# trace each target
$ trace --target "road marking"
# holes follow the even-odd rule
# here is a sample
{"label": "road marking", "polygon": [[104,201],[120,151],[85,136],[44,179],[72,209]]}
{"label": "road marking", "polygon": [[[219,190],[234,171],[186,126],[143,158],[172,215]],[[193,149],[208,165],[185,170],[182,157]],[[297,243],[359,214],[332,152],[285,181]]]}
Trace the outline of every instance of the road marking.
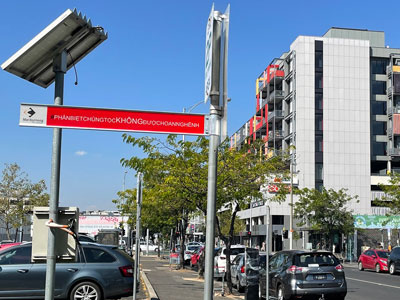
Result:
{"label": "road marking", "polygon": [[346,277],[346,280],[350,279],[351,280],[362,282],[370,284],[374,284],[380,286],[389,287],[393,288],[400,289],[400,287],[398,286],[396,286],[384,284],[368,281],[354,278]]}

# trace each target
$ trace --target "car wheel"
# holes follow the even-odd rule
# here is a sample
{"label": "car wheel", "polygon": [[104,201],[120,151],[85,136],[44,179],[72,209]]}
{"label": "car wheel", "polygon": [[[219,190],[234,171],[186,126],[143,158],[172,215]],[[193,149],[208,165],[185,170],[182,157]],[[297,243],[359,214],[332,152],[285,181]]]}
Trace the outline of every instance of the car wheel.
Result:
{"label": "car wheel", "polygon": [[80,300],[84,299],[97,300],[103,300],[102,295],[99,287],[95,283],[89,282],[81,282],[74,286],[71,292],[70,296],[70,300]]}
{"label": "car wheel", "polygon": [[156,248],[155,247],[154,252],[158,252],[158,248]]}
{"label": "car wheel", "polygon": [[277,299],[280,300],[285,300],[284,293],[282,285],[280,285],[278,286],[277,295]]}
{"label": "car wheel", "polygon": [[381,265],[377,264],[376,263],[375,268],[376,273],[378,273],[382,270],[380,270],[380,266]]}
{"label": "car wheel", "polygon": [[364,269],[364,268],[361,261],[358,263],[358,267],[359,271],[363,271]]}
{"label": "car wheel", "polygon": [[389,267],[389,272],[392,276],[393,275],[396,273],[395,268],[395,264],[393,263],[391,263]]}
{"label": "car wheel", "polygon": [[237,280],[237,288],[238,292],[242,293],[243,291],[244,293],[244,287],[242,287],[240,283],[240,279],[238,277]]}
{"label": "car wheel", "polygon": [[266,298],[262,296],[261,285],[259,287],[259,300],[263,300]]}

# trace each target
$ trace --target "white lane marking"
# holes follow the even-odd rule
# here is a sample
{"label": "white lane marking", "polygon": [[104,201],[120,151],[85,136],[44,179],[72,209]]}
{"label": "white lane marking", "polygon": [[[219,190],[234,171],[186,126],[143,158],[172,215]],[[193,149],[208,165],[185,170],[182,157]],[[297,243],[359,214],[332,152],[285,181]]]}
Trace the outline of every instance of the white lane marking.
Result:
{"label": "white lane marking", "polygon": [[400,289],[400,287],[398,286],[389,285],[385,284],[378,283],[364,280],[358,279],[347,277],[346,276],[346,280],[350,279],[351,280],[357,281],[365,283],[374,284],[380,286],[390,287],[393,288]]}

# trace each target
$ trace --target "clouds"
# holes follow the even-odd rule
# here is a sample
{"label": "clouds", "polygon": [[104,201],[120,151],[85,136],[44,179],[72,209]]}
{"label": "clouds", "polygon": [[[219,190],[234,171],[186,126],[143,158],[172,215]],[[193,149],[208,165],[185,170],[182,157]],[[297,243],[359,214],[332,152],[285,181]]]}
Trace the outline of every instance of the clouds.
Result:
{"label": "clouds", "polygon": [[87,155],[87,152],[83,150],[79,150],[75,152],[75,155],[78,156],[83,156]]}

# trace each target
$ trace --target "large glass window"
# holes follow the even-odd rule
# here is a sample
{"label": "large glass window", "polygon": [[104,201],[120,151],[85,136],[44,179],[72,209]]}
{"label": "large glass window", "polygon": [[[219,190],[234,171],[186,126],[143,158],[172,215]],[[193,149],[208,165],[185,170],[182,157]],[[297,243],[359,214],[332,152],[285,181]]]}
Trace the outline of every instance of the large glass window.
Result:
{"label": "large glass window", "polygon": [[372,74],[386,74],[386,69],[388,62],[386,59],[373,59],[371,62],[371,66]]}
{"label": "large glass window", "polygon": [[373,127],[372,132],[373,130],[373,135],[385,135],[386,133],[386,122],[373,122]]}
{"label": "large glass window", "polygon": [[318,152],[323,152],[323,137],[321,136],[316,136],[315,139],[315,151]]}
{"label": "large glass window", "polygon": [[315,88],[318,89],[322,89],[323,87],[323,74],[319,72],[316,72],[315,75]]}
{"label": "large glass window", "polygon": [[372,103],[372,114],[375,115],[386,115],[386,102],[380,101],[375,101],[373,102]]}
{"label": "large glass window", "polygon": [[373,145],[373,155],[379,155],[381,156],[386,155],[386,143],[384,143],[374,142]]}
{"label": "large glass window", "polygon": [[386,94],[386,81],[372,81],[372,93],[378,95],[382,95]]}
{"label": "large glass window", "polygon": [[8,251],[4,252],[0,255],[0,265],[15,264],[30,264],[31,262],[31,249],[33,249],[29,246],[25,246],[27,247],[22,247],[14,248]]}
{"label": "large glass window", "polygon": [[317,163],[315,166],[315,180],[323,180],[323,164],[321,163]]}
{"label": "large glass window", "polygon": [[322,131],[323,129],[323,116],[321,115],[315,115],[315,130],[318,131]]}
{"label": "large glass window", "polygon": [[323,110],[323,95],[320,93],[316,93],[315,96],[315,109],[319,110]]}
{"label": "large glass window", "polygon": [[315,68],[322,68],[323,66],[323,53],[321,52],[315,52]]}

